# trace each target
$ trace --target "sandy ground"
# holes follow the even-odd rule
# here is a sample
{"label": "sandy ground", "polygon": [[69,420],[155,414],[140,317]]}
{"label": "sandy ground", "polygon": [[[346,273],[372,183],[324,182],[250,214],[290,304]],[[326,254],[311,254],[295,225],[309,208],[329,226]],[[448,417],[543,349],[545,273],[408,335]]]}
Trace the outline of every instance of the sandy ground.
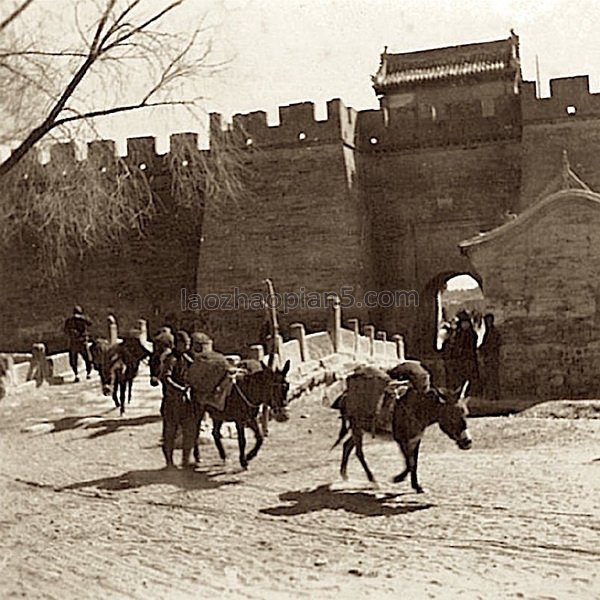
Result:
{"label": "sandy ground", "polygon": [[377,490],[368,484],[355,457],[350,460],[350,481],[342,482],[338,475],[340,449],[329,450],[340,426],[335,412],[317,403],[300,400],[291,405],[291,420],[284,424],[271,423],[271,436],[246,473],[238,468],[235,438],[225,440],[231,459],[223,466],[209,438],[202,439],[203,460],[194,472],[164,470],[160,447],[159,395],[143,374],[134,389],[134,400],[122,418],[100,394],[98,380],[43,389],[17,397],[5,397],[0,406],[0,598],[104,599],[255,598],[379,599],[394,598],[600,598],[600,435],[600,420],[522,417],[472,418],[473,450],[461,451],[434,426],[427,433],[421,451],[420,478],[427,494],[415,495],[407,482],[397,485],[388,482],[402,467],[395,443],[382,439],[368,439],[365,452],[381,486]]}

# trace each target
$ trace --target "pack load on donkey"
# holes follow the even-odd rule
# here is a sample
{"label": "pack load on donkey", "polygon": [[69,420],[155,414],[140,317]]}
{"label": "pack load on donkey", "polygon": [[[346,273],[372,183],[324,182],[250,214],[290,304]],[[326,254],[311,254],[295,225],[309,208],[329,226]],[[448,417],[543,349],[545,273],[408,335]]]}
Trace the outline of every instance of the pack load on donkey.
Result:
{"label": "pack load on donkey", "polygon": [[347,387],[343,401],[349,413],[355,415],[356,419],[362,422],[365,430],[374,432],[380,430],[382,424],[384,431],[387,417],[387,398],[386,389],[392,380],[383,370],[369,366],[359,366],[347,379]]}
{"label": "pack load on donkey", "polygon": [[398,368],[403,365],[398,365],[393,372],[387,372],[382,369],[367,365],[360,365],[347,378],[346,382],[347,386],[345,391],[334,403],[332,408],[339,408],[343,405],[346,413],[353,415],[357,420],[361,422],[364,429],[373,432],[390,432],[392,427],[392,417],[395,401],[403,396],[412,384],[419,388],[425,385],[423,374],[418,372],[413,378],[412,366],[408,368],[406,372]]}
{"label": "pack load on donkey", "polygon": [[199,400],[203,404],[211,405],[220,410],[224,409],[225,401],[233,385],[236,370],[231,365],[224,356],[216,352],[210,352],[201,354],[195,356],[193,362],[188,371],[188,380]]}

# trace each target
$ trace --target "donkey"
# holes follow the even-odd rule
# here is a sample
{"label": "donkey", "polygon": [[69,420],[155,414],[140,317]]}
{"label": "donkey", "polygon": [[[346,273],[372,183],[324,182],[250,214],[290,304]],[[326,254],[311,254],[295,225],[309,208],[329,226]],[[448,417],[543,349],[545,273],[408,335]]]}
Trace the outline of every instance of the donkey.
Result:
{"label": "donkey", "polygon": [[121,409],[119,414],[123,415],[125,411],[125,404],[131,402],[133,381],[138,374],[140,362],[150,354],[137,339],[127,338],[120,343],[111,345],[107,339],[99,338],[92,342],[90,348],[94,367],[99,373],[104,396],[111,395],[116,407]]}
{"label": "donkey", "polygon": [[[442,431],[457,443],[460,449],[470,449],[472,442],[467,428],[466,417],[468,413],[465,395],[468,386],[468,382],[453,392],[431,386],[426,389],[422,387],[422,382],[408,374],[408,385],[399,385],[387,373],[380,371],[377,377],[359,372],[350,376],[376,387],[379,383],[379,398],[370,403],[371,407],[381,407],[381,384],[387,384],[383,390],[384,404],[391,401],[393,405],[391,424],[392,436],[397,443],[404,457],[406,465],[405,469],[393,478],[394,483],[402,482],[410,473],[412,488],[418,493],[424,492],[418,481],[417,471],[419,448],[426,428],[437,422]],[[337,399],[333,406],[341,411],[342,424],[338,438],[332,448],[337,446],[349,432],[352,436],[344,442],[340,470],[341,476],[347,480],[347,466],[350,454],[355,447],[357,456],[370,482],[376,481],[366,462],[362,448],[363,432],[371,427],[376,420],[375,408],[369,408],[368,399],[354,397],[359,386],[349,386],[348,390]]]}
{"label": "donkey", "polygon": [[[289,359],[282,369],[266,367],[258,361],[245,361],[241,366],[248,369],[237,376],[222,408],[212,405],[204,394],[192,393],[192,397],[197,404],[198,425],[207,411],[213,422],[212,435],[221,459],[226,460],[226,454],[221,439],[221,427],[224,422],[235,422],[239,449],[239,462],[243,469],[247,469],[249,461],[256,457],[263,443],[263,436],[258,420],[259,410],[264,404],[270,408],[275,420],[282,422],[288,419],[286,408],[289,383],[285,380],[290,368]],[[245,427],[249,427],[253,432],[255,439],[255,446],[246,454]],[[194,459],[199,460],[198,447],[196,443],[194,450]],[[194,381],[191,385],[194,392]]]}

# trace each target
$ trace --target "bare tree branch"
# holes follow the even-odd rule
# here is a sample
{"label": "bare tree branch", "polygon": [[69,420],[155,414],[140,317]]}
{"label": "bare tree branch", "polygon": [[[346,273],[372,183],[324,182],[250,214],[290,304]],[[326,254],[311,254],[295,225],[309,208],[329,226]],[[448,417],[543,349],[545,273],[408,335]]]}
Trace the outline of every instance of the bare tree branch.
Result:
{"label": "bare tree branch", "polygon": [[[195,0],[162,0],[162,8],[149,0],[88,0],[85,12],[75,3],[71,36],[64,36],[64,51],[58,47],[61,42],[32,38],[28,29],[11,28],[0,34],[0,84],[6,92],[0,99],[0,140],[13,142],[14,152],[0,164],[3,197],[0,203],[0,240],[5,246],[18,239],[28,248],[36,248],[40,269],[53,276],[64,272],[70,260],[90,248],[101,248],[118,241],[122,235],[143,234],[144,225],[155,212],[157,200],[149,183],[154,175],[113,156],[110,144],[91,147],[87,160],[76,161],[70,151],[54,153],[49,165],[40,165],[30,151],[47,140],[73,139],[73,135],[96,132],[97,120],[137,110],[185,109],[197,123],[202,96],[190,97],[182,84],[192,84],[197,90],[200,79],[213,72],[220,63],[209,64],[213,42],[205,30],[172,30],[170,14],[185,3],[193,7]],[[251,175],[244,167],[246,147],[225,136],[214,141],[210,153],[181,144],[171,151],[167,162],[161,162],[160,176],[170,177],[174,205],[191,211],[191,218],[201,219],[206,201],[225,205],[240,198]],[[15,21],[32,0],[22,0],[15,14],[3,19],[0,29]],[[95,19],[89,21],[89,4],[96,5]],[[143,72],[143,84],[133,75]]]}
{"label": "bare tree branch", "polygon": [[21,5],[18,5],[16,9],[4,19],[5,20],[0,21],[0,32],[7,28],[12,22],[18,18],[21,14],[34,0],[24,0]]}
{"label": "bare tree branch", "polygon": [[55,121],[53,127],[58,127],[71,122],[79,120],[88,119],[141,109],[148,108],[166,106],[177,106],[195,104],[195,100],[179,100],[167,101],[147,102],[145,98],[142,102],[132,105],[124,105],[75,115],[70,117],[66,117]]}

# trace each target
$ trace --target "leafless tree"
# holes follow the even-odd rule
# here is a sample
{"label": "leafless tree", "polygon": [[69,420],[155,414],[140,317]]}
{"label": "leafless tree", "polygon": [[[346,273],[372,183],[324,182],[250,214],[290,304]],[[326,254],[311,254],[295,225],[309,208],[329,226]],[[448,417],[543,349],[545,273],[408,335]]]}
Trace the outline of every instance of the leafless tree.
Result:
{"label": "leafless tree", "polygon": [[[176,22],[177,12],[194,6],[195,0],[71,0],[71,13],[65,13],[63,3],[47,4],[38,0],[15,0],[0,7],[0,144],[11,146],[12,151],[0,164],[0,236],[6,245],[19,239],[39,248],[40,263],[51,277],[63,272],[71,257],[88,249],[114,243],[126,231],[139,230],[155,208],[155,200],[146,172],[113,155],[103,157],[102,165],[92,160],[75,161],[55,156],[48,165],[40,165],[35,151],[48,140],[64,142],[94,133],[98,120],[131,111],[185,108],[197,122],[203,98],[187,95],[186,90],[201,90],[203,82],[219,65],[211,64],[211,35],[201,20],[194,28],[186,21]],[[222,200],[233,199],[242,191],[241,161],[226,135],[214,141],[213,159],[190,144],[172,155],[168,162],[175,199],[190,205],[209,194]],[[35,10],[52,11],[52,5],[73,19],[71,28],[67,17],[61,36],[45,35],[43,28],[30,27]]]}

